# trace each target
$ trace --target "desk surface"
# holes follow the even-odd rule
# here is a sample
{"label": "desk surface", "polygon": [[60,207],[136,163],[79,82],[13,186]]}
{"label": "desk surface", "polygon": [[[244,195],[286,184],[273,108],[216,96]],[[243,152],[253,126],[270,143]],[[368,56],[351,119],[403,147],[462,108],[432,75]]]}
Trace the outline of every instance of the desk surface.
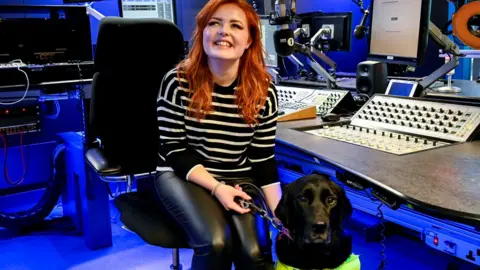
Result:
{"label": "desk surface", "polygon": [[435,87],[432,87],[433,90],[428,91],[426,95],[428,99],[429,98],[441,98],[448,99],[446,98],[452,99],[452,98],[460,100],[471,101],[476,102],[480,102],[480,84],[475,81],[459,80],[453,80],[452,86],[460,87],[462,91],[459,93],[445,93],[434,91],[439,87],[446,85],[440,84],[436,84]]}
{"label": "desk surface", "polygon": [[436,212],[445,217],[460,221],[480,227],[480,141],[458,144],[450,146],[403,156],[398,156],[367,148],[330,139],[315,136],[292,129],[323,124],[322,120],[318,118],[310,120],[285,122],[278,123],[277,137],[278,143],[284,144],[313,155],[325,161],[341,168],[399,196],[409,202],[421,208]]}

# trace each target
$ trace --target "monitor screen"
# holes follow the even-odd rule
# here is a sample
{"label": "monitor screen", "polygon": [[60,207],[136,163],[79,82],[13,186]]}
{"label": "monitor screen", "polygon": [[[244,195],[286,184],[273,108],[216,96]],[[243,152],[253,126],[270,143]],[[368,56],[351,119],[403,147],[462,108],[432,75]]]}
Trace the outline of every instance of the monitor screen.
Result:
{"label": "monitor screen", "polygon": [[317,34],[319,30],[328,28],[332,30],[331,37],[323,37],[317,40],[313,45],[317,49],[324,52],[337,51],[342,51],[349,52],[351,49],[352,21],[352,12],[334,12],[330,13],[316,12],[311,12],[309,13],[296,14],[300,21],[299,24],[305,31],[307,28],[307,39],[306,40],[299,36],[300,43],[313,42],[311,39]]}
{"label": "monitor screen", "polygon": [[275,48],[273,37],[275,31],[277,31],[277,26],[269,24],[269,20],[268,17],[263,17],[261,20],[261,29],[262,43],[265,49],[267,54],[264,58],[266,63],[268,67],[274,67],[274,68],[278,67],[278,57],[276,53]]}
{"label": "monitor screen", "polygon": [[418,65],[422,60],[426,45],[428,35],[429,15],[429,0],[373,0],[370,32],[369,49],[369,58],[379,58],[391,63]]}
{"label": "monitor screen", "polygon": [[409,97],[413,97],[418,84],[417,82],[408,81],[396,80],[390,80],[389,84],[387,88],[386,93],[388,95],[402,96]]}
{"label": "monitor screen", "polygon": [[175,23],[176,18],[175,17],[174,0],[120,0],[120,16],[126,18],[158,18],[167,20]]}

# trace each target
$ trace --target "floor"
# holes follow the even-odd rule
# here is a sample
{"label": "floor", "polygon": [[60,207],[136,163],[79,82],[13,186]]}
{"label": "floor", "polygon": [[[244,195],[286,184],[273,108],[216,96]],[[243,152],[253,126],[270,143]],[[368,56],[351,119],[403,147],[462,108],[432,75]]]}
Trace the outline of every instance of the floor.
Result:
{"label": "floor", "polygon": [[[12,232],[0,229],[0,270],[14,270],[73,269],[77,270],[112,269],[120,270],[135,269],[143,270],[152,269],[168,269],[171,262],[171,251],[147,245],[136,235],[123,228],[118,218],[118,212],[112,207],[112,217],[113,247],[95,251],[88,250],[85,246],[81,236],[74,235],[70,232],[68,227],[58,228],[53,231],[45,231],[23,236],[12,236]],[[472,265],[448,256],[430,248],[417,239],[406,234],[394,232],[388,234],[385,242],[387,263],[386,269],[406,269],[410,270],[419,269],[447,269],[447,265],[451,262],[456,263],[459,269],[472,270],[476,268]],[[361,255],[362,269],[377,269],[381,258],[380,254],[381,248],[379,243],[366,241],[366,237],[360,231],[352,231],[354,238],[354,253]],[[182,250],[180,256],[185,270],[190,268],[191,250]],[[62,213],[60,204],[52,213],[50,217],[57,217]]]}

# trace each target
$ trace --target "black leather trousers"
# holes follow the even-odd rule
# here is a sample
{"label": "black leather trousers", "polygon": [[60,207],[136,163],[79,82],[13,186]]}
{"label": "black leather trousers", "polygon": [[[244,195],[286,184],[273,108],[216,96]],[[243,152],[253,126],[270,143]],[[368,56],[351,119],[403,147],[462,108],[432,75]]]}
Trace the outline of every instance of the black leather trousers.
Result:
{"label": "black leather trousers", "polygon": [[[239,214],[232,210],[227,212],[222,205],[207,190],[200,186],[177,177],[174,172],[157,172],[155,179],[155,190],[161,207],[165,208],[171,215],[172,219],[184,230],[188,244],[194,249],[194,255],[192,261],[192,270],[232,270],[232,261],[238,270],[274,270],[271,253],[271,244],[268,223],[260,217],[251,213]],[[242,186],[243,190],[258,202],[259,195],[255,188],[248,188],[248,186]],[[239,182],[252,181],[248,179],[234,180],[221,179],[233,185]]]}

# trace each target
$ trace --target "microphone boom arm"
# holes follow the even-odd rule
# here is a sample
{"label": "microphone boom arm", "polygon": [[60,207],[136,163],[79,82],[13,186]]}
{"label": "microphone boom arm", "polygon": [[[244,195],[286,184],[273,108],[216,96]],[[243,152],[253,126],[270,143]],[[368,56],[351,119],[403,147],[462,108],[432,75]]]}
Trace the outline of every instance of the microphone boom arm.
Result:
{"label": "microphone boom arm", "polygon": [[[327,85],[327,87],[331,89],[335,84],[336,86],[336,79],[326,70],[314,59],[312,54],[316,54],[319,58],[323,58],[318,52],[317,50],[313,49],[313,50],[305,45],[295,42],[294,46],[294,50],[298,52],[306,55],[308,63],[313,70],[318,74],[322,76],[326,81]],[[327,57],[328,56],[321,54],[325,57]]]}
{"label": "microphone boom arm", "polygon": [[422,95],[425,94],[425,90],[436,81],[447,74],[451,71],[455,69],[459,64],[459,60],[460,52],[459,47],[445,35],[441,31],[434,23],[430,21],[429,26],[429,33],[433,40],[440,46],[442,50],[452,55],[448,63],[445,64],[439,68],[429,75],[423,78],[419,83],[423,91]]}

